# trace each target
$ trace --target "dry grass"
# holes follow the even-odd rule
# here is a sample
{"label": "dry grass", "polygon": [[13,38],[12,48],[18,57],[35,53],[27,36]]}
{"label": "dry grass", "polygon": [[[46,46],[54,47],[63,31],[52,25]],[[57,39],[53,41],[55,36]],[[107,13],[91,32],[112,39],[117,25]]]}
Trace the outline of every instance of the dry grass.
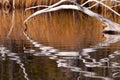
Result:
{"label": "dry grass", "polygon": [[[15,7],[19,9],[22,8],[23,9],[27,7],[35,6],[40,4],[43,5],[41,4],[46,5],[50,5],[55,3],[59,1],[60,0],[15,0]],[[100,5],[96,6],[91,10],[93,10],[98,13],[100,14],[104,14],[108,13],[109,12],[107,11],[112,12],[110,11],[104,7]],[[5,4],[2,4],[4,3],[2,2],[6,0],[0,0],[0,8],[5,7],[5,9],[7,5],[7,7],[11,7],[12,3],[13,0],[9,0],[9,3]],[[87,0],[77,0],[77,2],[81,4],[85,2]],[[120,7],[119,6],[115,8],[114,8],[118,13],[120,11]],[[116,3],[112,3],[112,4],[109,2],[105,3],[110,6],[114,5]],[[93,2],[94,3],[90,3],[84,6],[89,6],[95,3]]]}
{"label": "dry grass", "polygon": [[59,1],[57,0],[17,0],[15,1],[15,5],[17,8],[21,8],[22,7],[23,8],[32,6],[40,4],[47,4],[48,5],[53,3],[54,2]]}
{"label": "dry grass", "polygon": [[[19,8],[22,7],[28,7],[40,4],[45,4],[43,5],[47,4],[45,5],[50,5],[54,3],[60,1],[58,0],[15,0],[15,6]],[[0,6],[1,4],[4,5],[4,1],[9,1],[9,5],[10,3],[12,6],[12,1],[14,0],[0,0]],[[77,0],[78,3],[83,3],[88,0]],[[113,5],[109,2],[107,2],[108,5]],[[91,3],[90,2],[90,4],[91,4]],[[89,6],[89,5],[88,4],[88,6]]]}
{"label": "dry grass", "polygon": [[[60,0],[15,0],[15,6],[18,8],[23,8],[32,6],[40,4],[43,4],[46,5],[44,4],[48,5],[52,4]],[[86,0],[78,0],[78,2],[82,3]],[[2,0],[2,2],[0,0],[0,2],[3,6],[5,4],[2,3],[4,0]],[[12,0],[9,0],[9,4],[12,4]]]}

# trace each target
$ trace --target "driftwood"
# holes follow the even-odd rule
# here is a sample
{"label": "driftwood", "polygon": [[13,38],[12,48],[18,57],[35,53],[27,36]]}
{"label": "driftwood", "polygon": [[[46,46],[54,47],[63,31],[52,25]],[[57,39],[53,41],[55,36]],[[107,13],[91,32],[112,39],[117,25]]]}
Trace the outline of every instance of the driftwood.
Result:
{"label": "driftwood", "polygon": [[[113,13],[114,13],[120,17],[120,13],[117,12],[109,6],[102,2],[101,3],[102,0],[101,1],[95,0],[89,0],[82,4],[79,4],[75,1],[77,0],[60,0],[60,1],[52,5],[48,6],[47,7],[47,8],[37,11],[31,15],[26,19],[25,19],[24,23],[26,24],[28,21],[29,20],[34,17],[43,13],[55,11],[63,9],[72,9],[80,11],[88,15],[89,16],[90,16],[99,20],[105,24],[106,26],[105,30],[108,30],[120,32],[120,24],[114,22],[108,19],[107,19],[101,15],[96,13],[95,12],[91,10],[87,7],[84,6],[85,4],[90,2],[93,1],[97,3],[94,5],[99,4],[100,4],[108,9]],[[74,4],[71,5],[59,5],[62,3],[67,1]],[[120,5],[120,1],[114,0],[112,0],[112,2],[119,3]],[[110,1],[108,0],[103,0],[106,1]],[[94,6],[95,5],[91,6],[94,7]],[[33,8],[32,6],[31,8]]]}

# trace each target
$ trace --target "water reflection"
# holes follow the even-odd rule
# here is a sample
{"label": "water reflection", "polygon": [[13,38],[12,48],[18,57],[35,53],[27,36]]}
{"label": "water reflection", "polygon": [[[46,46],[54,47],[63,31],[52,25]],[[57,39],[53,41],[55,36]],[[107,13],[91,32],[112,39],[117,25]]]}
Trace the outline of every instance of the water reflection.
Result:
{"label": "water reflection", "polygon": [[[22,22],[24,21],[24,17],[25,17],[32,13],[31,12],[26,13],[27,15],[25,16],[24,12],[16,11],[12,13],[7,15],[1,14],[0,15],[3,19],[0,24],[0,34],[1,32],[0,41],[0,60],[1,80],[5,79],[18,80],[71,80],[69,79],[76,80],[84,80],[88,79],[101,80],[112,80],[117,79],[119,80],[120,76],[120,52],[119,47],[120,41],[119,43],[120,36],[119,34],[115,35],[104,34],[100,32],[103,28],[100,23],[98,22],[93,23],[96,21],[88,17],[82,17],[86,15],[84,15],[80,16],[77,12],[73,12],[69,11],[67,13],[63,11],[64,14],[56,13],[50,14],[44,14],[34,19],[34,21],[29,23],[27,32],[23,32],[25,27]],[[86,24],[83,20],[86,19],[91,22]],[[8,23],[7,19],[8,20],[12,20],[12,21]],[[60,20],[64,20],[63,24]],[[9,38],[6,38],[8,34]],[[78,20],[75,19],[76,16]],[[88,28],[89,25],[93,25],[89,27]],[[76,13],[77,15],[73,15]],[[6,27],[6,26],[10,28],[6,28]],[[4,76],[8,75],[8,77]],[[100,24],[99,26],[96,25]],[[2,23],[5,22],[5,24]],[[12,26],[9,25],[12,24]],[[62,17],[64,16],[65,18]],[[7,32],[4,31],[6,30]]]}
{"label": "water reflection", "polygon": [[[14,61],[18,64],[20,68],[21,68],[24,75],[24,78],[27,80],[29,80],[28,75],[26,72],[26,70],[24,66],[24,63],[22,62],[23,58],[22,59],[21,55],[17,55],[17,53],[14,53],[7,49],[7,47],[5,47],[2,45],[0,45],[0,48],[1,60],[3,63],[6,59],[7,56],[9,60]],[[9,76],[11,74],[10,72]],[[11,77],[13,77],[12,75]],[[4,68],[3,69],[4,71]]]}
{"label": "water reflection", "polygon": [[[40,52],[34,52],[33,56],[49,56],[50,59],[55,59],[58,67],[62,67],[70,69],[72,71],[81,73],[83,76],[88,77],[95,78],[99,78],[105,80],[113,80],[112,78],[115,78],[119,76],[114,77],[116,76],[114,75],[118,75],[120,73],[119,71],[116,73],[111,73],[111,78],[109,77],[100,76],[95,72],[89,71],[89,69],[94,71],[94,68],[99,68],[108,69],[115,70],[119,68],[120,68],[120,63],[114,62],[111,60],[116,59],[117,59],[116,56],[120,56],[119,52],[117,51],[113,52],[113,53],[108,55],[108,57],[102,58],[98,61],[94,58],[91,57],[90,53],[95,52],[100,49],[110,45],[110,44],[118,42],[120,38],[120,35],[112,35],[104,34],[104,35],[106,38],[106,40],[102,42],[91,48],[88,48],[82,49],[82,52],[60,52],[59,50],[52,47],[44,46],[35,41],[30,38],[26,32],[24,32],[24,34],[29,41],[35,46],[33,47],[38,47],[36,48],[40,49]],[[74,66],[72,62],[74,61],[72,60],[78,60],[83,61],[81,62],[85,64],[84,65],[87,69],[88,70],[84,70],[80,67]],[[109,74],[108,76],[110,76]]]}

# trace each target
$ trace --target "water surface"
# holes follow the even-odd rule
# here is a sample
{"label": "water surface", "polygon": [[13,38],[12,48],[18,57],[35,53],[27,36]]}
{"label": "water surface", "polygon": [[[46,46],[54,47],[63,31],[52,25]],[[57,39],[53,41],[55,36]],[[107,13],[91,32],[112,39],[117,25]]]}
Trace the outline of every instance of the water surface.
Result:
{"label": "water surface", "polygon": [[[0,80],[120,80],[120,46],[120,36],[119,34],[115,35],[103,34],[102,31],[104,28],[103,24],[95,19],[92,18],[79,12],[71,10],[64,10],[56,12],[42,14],[30,20],[27,25],[27,30],[25,33],[24,31],[26,27],[23,23],[25,19],[26,18],[35,11],[29,11],[25,13],[23,10],[19,10],[7,12],[2,10],[0,13],[0,19],[1,17],[0,24]],[[117,18],[114,19],[110,19],[119,22]]]}

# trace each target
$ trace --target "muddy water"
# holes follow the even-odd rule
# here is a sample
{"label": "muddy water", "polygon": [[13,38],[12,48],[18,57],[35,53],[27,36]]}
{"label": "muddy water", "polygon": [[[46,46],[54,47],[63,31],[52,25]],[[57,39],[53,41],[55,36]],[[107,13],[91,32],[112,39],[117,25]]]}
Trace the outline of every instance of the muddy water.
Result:
{"label": "muddy water", "polygon": [[[25,13],[23,10],[18,10],[9,12],[1,10],[0,15],[0,80],[120,80],[120,50],[119,52],[120,46],[119,48],[120,42],[120,35],[113,35],[103,34],[102,31],[104,27],[102,23],[88,16],[76,11],[70,10],[64,10],[56,12],[42,14],[42,15],[37,16],[29,21],[27,25],[27,30],[25,33],[24,31],[26,27],[23,23],[25,19],[26,18],[35,11],[29,11]],[[115,21],[118,20],[117,18]]]}

